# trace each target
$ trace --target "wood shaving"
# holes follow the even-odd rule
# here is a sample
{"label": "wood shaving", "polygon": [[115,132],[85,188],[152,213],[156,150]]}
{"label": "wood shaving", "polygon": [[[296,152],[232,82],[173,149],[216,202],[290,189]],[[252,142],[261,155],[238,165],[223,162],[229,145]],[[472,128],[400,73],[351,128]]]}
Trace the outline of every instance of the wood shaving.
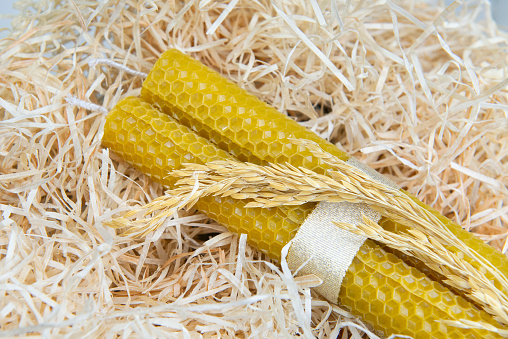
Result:
{"label": "wood shaving", "polygon": [[104,222],[163,196],[162,188],[100,146],[105,113],[125,96],[139,95],[144,73],[148,73],[160,54],[174,46],[202,61],[299,122],[382,172],[410,192],[502,251],[508,250],[507,212],[508,154],[508,122],[506,34],[498,30],[489,13],[487,1],[455,2],[446,9],[441,2],[393,1],[218,1],[108,0],[96,1],[27,1],[21,15],[14,20],[15,31],[0,43],[0,306],[1,336],[14,336],[165,337],[177,332],[182,337],[306,337],[377,338],[359,319],[309,293],[309,282],[297,281],[246,244],[244,238],[231,234],[196,211],[180,211],[168,216],[160,228],[141,240],[122,235],[118,230],[104,226]]}

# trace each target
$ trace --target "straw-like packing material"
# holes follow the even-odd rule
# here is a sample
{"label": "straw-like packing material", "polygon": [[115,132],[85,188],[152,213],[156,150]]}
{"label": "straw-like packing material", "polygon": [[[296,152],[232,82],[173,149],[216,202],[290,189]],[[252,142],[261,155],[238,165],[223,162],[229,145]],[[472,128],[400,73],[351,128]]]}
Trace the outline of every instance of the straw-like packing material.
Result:
{"label": "straw-like packing material", "polygon": [[[125,95],[139,95],[143,73],[147,73],[159,55],[169,47],[177,47],[194,56],[382,172],[402,186],[499,249],[506,250],[507,119],[506,38],[490,19],[486,1],[468,2],[458,9],[424,4],[419,1],[259,1],[173,1],[112,0],[96,1],[30,1],[16,22],[16,32],[0,43],[0,195],[0,327],[4,336],[35,334],[139,337],[145,334],[160,337],[178,331],[184,337],[203,335],[273,337],[278,335],[334,337],[346,326],[353,337],[360,338],[366,327],[347,318],[347,313],[309,293],[308,287],[317,284],[315,277],[292,279],[285,265],[278,269],[245,244],[245,238],[222,232],[223,228],[192,212],[175,215],[161,230],[141,241],[123,237],[103,225],[103,221],[162,195],[162,189],[100,147],[104,113]],[[68,95],[100,106],[96,112],[76,107],[65,100]],[[140,73],[123,71],[110,62],[116,62]],[[487,19],[478,22],[483,12]]]}

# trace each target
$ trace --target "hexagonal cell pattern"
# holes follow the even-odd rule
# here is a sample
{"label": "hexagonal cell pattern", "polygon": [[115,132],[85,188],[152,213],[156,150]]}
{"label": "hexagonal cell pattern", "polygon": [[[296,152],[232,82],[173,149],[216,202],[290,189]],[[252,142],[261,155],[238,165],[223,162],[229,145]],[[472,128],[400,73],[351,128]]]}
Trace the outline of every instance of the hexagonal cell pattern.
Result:
{"label": "hexagonal cell pattern", "polygon": [[[169,114],[183,124],[194,129],[201,136],[210,140],[223,149],[228,151],[239,160],[257,163],[276,162],[282,152],[287,151],[294,155],[291,162],[294,166],[302,166],[319,171],[323,165],[307,151],[291,143],[288,138],[308,139],[317,142],[327,151],[344,160],[348,159],[348,155],[291,119],[281,114],[275,109],[197,61],[172,48],[162,55],[145,81],[142,90],[142,99],[147,102],[158,105],[164,113]],[[171,91],[167,91],[167,84],[171,84]]]}
{"label": "hexagonal cell pattern", "polygon": [[[416,267],[434,281],[444,284],[452,291],[457,294],[464,296],[464,291],[450,286],[446,284],[446,277],[430,268],[424,263],[417,259],[390,248],[385,248],[386,251],[394,254],[410,266]],[[466,244],[472,244],[477,246],[470,246],[471,248],[479,253],[481,252],[485,257],[489,257],[491,262],[500,270],[504,268],[502,259],[500,259],[497,251],[491,247],[484,244],[483,241],[473,236],[469,232],[465,232],[469,240]],[[387,230],[396,233],[406,233],[409,228],[408,227],[389,219],[384,218],[380,221],[380,225]],[[482,269],[482,264],[477,261],[465,256],[455,247],[449,246],[448,250],[462,258],[478,270]],[[503,286],[496,280],[493,275],[483,269],[484,273],[488,279],[494,281],[497,288],[503,291]],[[466,299],[474,303],[474,302],[466,297]]]}
{"label": "hexagonal cell pattern", "polygon": [[473,300],[468,297],[465,293],[465,291],[454,287],[447,284],[447,277],[433,270],[423,262],[416,258],[403,253],[388,246],[382,245],[381,244],[381,248],[388,253],[394,254],[396,256],[409,266],[417,268],[421,272],[423,273],[432,280],[441,284],[447,287],[451,291],[455,294],[459,295],[476,306],[476,308],[480,306]]}
{"label": "hexagonal cell pattern", "polygon": [[[273,162],[288,162],[295,166],[302,166],[323,174],[327,166],[321,163],[307,151],[291,143],[288,138],[298,138],[311,140],[317,143],[326,151],[345,161],[349,156],[330,143],[300,125],[198,61],[172,48],[164,53],[157,62],[143,85],[142,98],[147,102],[158,105],[163,112],[171,115],[181,123],[189,127],[221,148],[228,151],[241,161],[249,161],[254,163]],[[468,245],[489,261],[508,277],[508,258],[417,199],[407,194],[423,207],[440,218],[447,227]],[[404,226],[385,219],[386,225],[403,230]],[[202,105],[193,104],[195,97],[203,98]],[[166,91],[167,84],[171,84],[171,91]]]}
{"label": "hexagonal cell pattern", "polygon": [[[394,256],[386,253],[375,243],[367,240],[358,253],[344,279],[339,302],[353,313],[362,317],[377,329],[387,334],[400,333],[423,338],[432,337],[439,338],[457,334],[456,338],[478,338],[489,335],[481,331],[451,329],[436,321],[444,319],[454,320],[464,317],[468,319],[482,319],[493,324],[491,318],[445,288],[431,281],[418,271],[410,268]],[[203,163],[208,161],[232,158],[228,153],[215,147],[209,142],[137,98],[128,98],[121,101],[108,115],[104,130],[103,145],[109,148],[130,163],[167,187],[174,184],[174,180],[166,176],[169,171],[179,168],[183,162]],[[247,234],[251,244],[272,257],[278,259],[282,248],[294,235],[300,224],[293,221],[304,219],[306,211],[311,207],[287,209],[245,209],[245,202],[226,198],[211,197],[199,200],[196,207],[234,232]]]}
{"label": "hexagonal cell pattern", "polygon": [[[167,175],[170,171],[180,168],[183,163],[204,163],[215,160],[233,159],[229,153],[219,149],[209,142],[175,121],[167,115],[161,113],[140,99],[131,97],[120,101],[108,115],[104,128],[103,145],[109,148],[135,167],[148,175],[154,180],[168,187],[174,186],[175,179]],[[305,217],[305,211],[276,208],[264,209],[260,208],[250,209],[245,208],[246,201],[216,197],[205,197],[196,204],[196,208],[204,212],[211,218],[226,226],[232,232],[247,234],[249,243],[278,261],[283,246],[287,244],[294,236],[300,224],[294,221]]]}
{"label": "hexagonal cell pattern", "polygon": [[339,304],[350,310],[354,314],[375,325],[376,329],[381,330],[387,335],[396,333],[408,335],[417,338],[466,338],[499,337],[495,334],[486,331],[470,329],[464,329],[443,324],[440,320],[451,320],[464,319],[474,321],[481,321],[499,326],[490,315],[473,307],[469,302],[458,296],[437,282],[430,280],[427,276],[416,269],[407,265],[394,255],[386,252],[371,240],[367,240],[356,255],[343,281],[339,299]]}

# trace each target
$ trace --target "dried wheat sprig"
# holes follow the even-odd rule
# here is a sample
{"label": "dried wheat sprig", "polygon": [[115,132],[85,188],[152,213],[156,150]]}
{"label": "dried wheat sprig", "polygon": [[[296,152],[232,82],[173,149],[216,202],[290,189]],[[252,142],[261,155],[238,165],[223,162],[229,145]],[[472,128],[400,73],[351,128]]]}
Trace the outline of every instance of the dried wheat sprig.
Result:
{"label": "dried wheat sprig", "polygon": [[477,329],[481,329],[496,333],[504,337],[508,336],[508,330],[502,329],[499,328],[490,324],[483,322],[477,322],[465,319],[462,319],[459,321],[441,320],[440,322],[447,325],[461,328],[470,329],[475,328]]}
{"label": "dried wheat sprig", "polygon": [[[166,219],[179,210],[185,208],[189,208],[193,206],[199,198],[211,194],[204,189],[200,188],[198,177],[200,173],[198,171],[193,174],[194,183],[190,191],[177,194],[172,194],[168,192],[166,195],[159,197],[141,207],[133,209],[122,216],[105,223],[105,225],[114,228],[128,228],[123,234],[138,237],[143,237],[161,227]],[[134,221],[130,219],[135,218]]]}
{"label": "dried wheat sprig", "polygon": [[[401,235],[389,234],[395,240],[388,244],[397,248],[403,247],[407,253],[419,253],[419,257],[449,278],[452,284],[469,290],[470,297],[483,306],[502,323],[508,324],[508,297],[490,281],[490,277],[502,286],[504,290],[508,290],[508,281],[497,269],[458,239],[438,218],[417,204],[407,195],[373,179],[353,166],[332,156],[317,145],[307,140],[294,140],[293,142],[304,146],[331,168],[328,177],[303,168],[297,168],[289,164],[273,164],[262,166],[234,161],[214,161],[205,165],[187,164],[181,169],[167,174],[180,179],[173,190],[168,191],[165,196],[155,200],[151,203],[128,213],[124,217],[113,220],[110,224],[117,227],[131,226],[128,232],[132,234],[145,235],[162,225],[164,219],[180,208],[189,208],[200,198],[211,195],[241,199],[253,199],[246,206],[251,207],[268,207],[303,204],[307,202],[334,201],[364,202],[385,216],[394,220],[402,220],[414,228],[410,233],[414,239],[405,238]],[[489,277],[446,249],[445,246],[453,246],[469,258],[485,267]],[[428,246],[422,248],[417,240],[427,236]],[[147,218],[131,221],[128,220],[140,213]],[[375,238],[379,229],[370,232],[369,237]],[[444,263],[444,268],[437,268]]]}
{"label": "dried wheat sprig", "polygon": [[[442,223],[438,218],[421,207],[400,191],[393,189],[374,180],[351,165],[334,158],[318,149],[312,149],[315,155],[324,159],[330,165],[337,170],[330,171],[330,178],[302,168],[298,169],[290,165],[281,165],[261,166],[232,162],[212,162],[208,166],[189,164],[182,170],[173,172],[172,175],[182,178],[178,183],[180,187],[174,192],[185,192],[193,180],[188,178],[197,170],[202,171],[201,182],[207,184],[226,181],[227,185],[217,188],[216,194],[228,195],[238,199],[254,199],[246,206],[251,207],[269,207],[294,204],[301,204],[311,201],[337,201],[364,202],[391,219],[403,221],[439,239],[445,245],[454,245],[460,247],[455,236]],[[464,250],[473,258],[477,258],[483,264],[492,266],[480,257],[466,246]],[[504,277],[492,267],[494,277]]]}

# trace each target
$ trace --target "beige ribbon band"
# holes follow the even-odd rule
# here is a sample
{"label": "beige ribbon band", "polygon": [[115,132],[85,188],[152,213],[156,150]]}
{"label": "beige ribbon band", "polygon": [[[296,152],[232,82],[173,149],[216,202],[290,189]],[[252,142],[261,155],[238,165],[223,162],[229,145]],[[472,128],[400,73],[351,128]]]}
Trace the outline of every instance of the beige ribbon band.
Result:
{"label": "beige ribbon band", "polygon": [[[333,222],[342,222],[357,225],[362,222],[363,215],[376,222],[380,221],[381,215],[364,203],[351,203],[343,201],[334,203],[324,202],[319,203],[301,226],[293,240],[286,259],[290,269],[294,271],[298,270],[298,275],[315,274],[324,282],[314,289],[332,303],[337,303],[343,279],[358,251],[365,241],[366,237],[349,232],[336,226]],[[397,189],[394,183],[368,166],[351,157],[347,162],[376,180]]]}
{"label": "beige ribbon band", "polygon": [[357,204],[346,202],[330,203],[321,201],[303,223],[293,240],[286,259],[291,270],[299,270],[298,274],[315,274],[324,282],[315,288],[317,292],[331,302],[337,303],[343,278],[366,237],[349,232],[338,227],[332,222],[337,221],[358,224],[362,221],[362,214],[375,221],[380,220],[380,215],[365,204]]}

